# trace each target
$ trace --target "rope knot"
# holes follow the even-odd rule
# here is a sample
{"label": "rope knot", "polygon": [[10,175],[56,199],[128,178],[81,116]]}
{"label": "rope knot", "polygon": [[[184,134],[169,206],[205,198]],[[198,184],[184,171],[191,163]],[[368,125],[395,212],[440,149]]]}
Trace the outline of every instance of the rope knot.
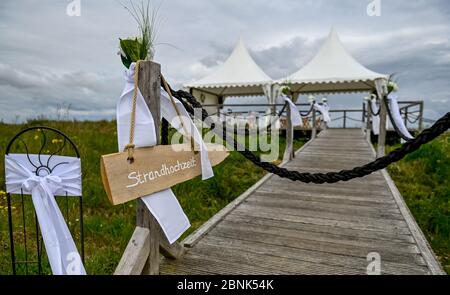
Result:
{"label": "rope knot", "polygon": [[134,161],[134,151],[135,145],[133,144],[128,144],[125,146],[125,150],[129,151],[128,152],[127,162],[128,161],[131,165]]}

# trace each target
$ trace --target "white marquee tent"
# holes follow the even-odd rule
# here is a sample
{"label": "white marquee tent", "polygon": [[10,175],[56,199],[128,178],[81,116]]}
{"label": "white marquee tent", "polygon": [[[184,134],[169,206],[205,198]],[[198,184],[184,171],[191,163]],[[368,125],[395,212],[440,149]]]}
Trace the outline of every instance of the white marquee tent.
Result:
{"label": "white marquee tent", "polygon": [[264,95],[264,88],[272,83],[273,80],[258,66],[250,55],[242,39],[241,38],[228,59],[215,71],[209,75],[195,82],[185,84],[184,88],[191,92],[194,96],[200,99],[205,104],[222,104],[226,96],[243,96]]}
{"label": "white marquee tent", "polygon": [[295,93],[318,93],[361,92],[372,91],[376,89],[376,80],[386,80],[390,76],[383,74],[377,73],[368,69],[355,60],[349,52],[345,48],[339,38],[336,30],[332,28],[326,41],[314,58],[307,64],[297,72],[283,79],[278,80],[277,83],[287,84],[291,87],[291,91]]}

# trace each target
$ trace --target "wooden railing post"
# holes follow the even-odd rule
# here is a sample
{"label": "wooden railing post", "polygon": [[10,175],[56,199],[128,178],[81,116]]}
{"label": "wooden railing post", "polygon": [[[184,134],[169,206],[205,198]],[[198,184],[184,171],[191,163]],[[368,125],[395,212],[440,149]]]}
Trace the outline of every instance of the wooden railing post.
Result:
{"label": "wooden railing post", "polygon": [[372,102],[368,101],[365,103],[367,104],[366,109],[367,114],[366,123],[366,138],[369,143],[371,140],[371,116],[370,105],[368,105]]}
{"label": "wooden railing post", "polygon": [[407,129],[408,119],[408,108],[407,106],[404,110],[404,117],[405,115],[404,120],[404,124]]}
{"label": "wooden railing post", "polygon": [[386,130],[387,110],[384,101],[381,101],[385,98],[381,97],[379,118],[380,124],[378,140],[378,142],[377,157],[381,157],[385,155],[385,150]]}
{"label": "wooden railing post", "polygon": [[[139,78],[138,85],[141,92],[152,115],[155,125],[157,144],[160,144],[160,89],[161,69],[159,64],[150,61],[141,62],[139,69]],[[138,199],[137,204],[137,213],[136,222],[137,226],[149,229],[149,245],[150,249],[148,258],[144,266],[142,274],[147,274],[152,275],[159,274],[159,232],[158,228],[159,226],[157,222],[141,199]]]}
{"label": "wooden railing post", "polygon": [[316,123],[316,111],[314,108],[312,111],[312,124],[311,139],[315,139],[317,134]]}
{"label": "wooden railing post", "polygon": [[294,133],[293,126],[291,118],[291,114],[292,110],[289,104],[286,110],[287,117],[286,120],[287,125],[286,128],[286,145],[284,154],[283,159],[283,161],[289,161],[293,159],[294,157],[293,141]]}
{"label": "wooden railing post", "polygon": [[363,102],[362,107],[362,123],[366,122],[365,121],[366,115],[366,103]]}
{"label": "wooden railing post", "polygon": [[346,129],[346,117],[347,113],[344,109],[343,114],[343,128]]}
{"label": "wooden railing post", "polygon": [[422,100],[420,103],[419,123],[418,125],[419,131],[422,131],[423,129],[423,119],[424,107],[424,103]]}

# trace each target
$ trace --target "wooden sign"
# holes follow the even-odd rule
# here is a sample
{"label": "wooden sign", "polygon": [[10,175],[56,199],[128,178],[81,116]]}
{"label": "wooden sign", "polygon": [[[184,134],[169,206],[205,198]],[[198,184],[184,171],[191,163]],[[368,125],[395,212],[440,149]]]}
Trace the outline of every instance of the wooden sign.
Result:
{"label": "wooden sign", "polygon": [[[134,154],[134,162],[130,164],[127,160],[128,152],[123,152],[101,156],[101,175],[104,186],[109,199],[113,205],[121,204],[171,187],[177,184],[191,179],[201,174],[201,161],[200,152],[195,153],[190,149],[190,145],[180,144],[176,145],[159,145],[151,147],[139,148],[135,149]],[[224,146],[216,144],[206,144],[211,164],[213,167],[221,162],[229,155]]]}

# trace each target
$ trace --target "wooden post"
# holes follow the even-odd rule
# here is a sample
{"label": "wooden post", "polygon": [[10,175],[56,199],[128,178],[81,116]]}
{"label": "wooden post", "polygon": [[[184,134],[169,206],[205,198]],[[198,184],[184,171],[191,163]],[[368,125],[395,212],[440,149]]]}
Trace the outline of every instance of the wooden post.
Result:
{"label": "wooden post", "polygon": [[[366,105],[363,101],[362,108],[362,123],[366,122],[365,121],[366,113]],[[364,124],[363,125],[364,127]]]}
{"label": "wooden post", "polygon": [[408,108],[407,106],[404,110],[404,117],[405,115],[404,119],[404,123],[406,128],[407,128],[408,120]]}
{"label": "wooden post", "polygon": [[287,118],[286,119],[287,124],[286,129],[286,145],[284,154],[283,159],[283,161],[289,161],[293,159],[294,158],[293,141],[294,134],[293,125],[291,119],[291,110],[290,104],[286,109]]}
{"label": "wooden post", "polygon": [[[160,86],[161,72],[159,64],[150,61],[140,62],[139,71],[139,77],[138,86],[149,109],[150,109],[155,125],[157,144],[160,144]],[[142,274],[154,275],[159,273],[159,229],[158,231],[159,226],[157,222],[141,199],[138,199],[137,204],[137,213],[136,222],[137,226],[149,229],[149,237],[148,235],[150,251],[149,255],[144,267]]]}
{"label": "wooden post", "polygon": [[379,118],[380,120],[380,124],[378,140],[378,144],[377,157],[381,157],[385,155],[385,150],[386,130],[387,110],[384,101],[384,97],[381,97]]}
{"label": "wooden post", "polygon": [[422,131],[423,129],[423,119],[424,107],[424,103],[422,100],[420,103],[419,124],[418,129],[419,127],[419,131]]}
{"label": "wooden post", "polygon": [[366,138],[369,143],[371,140],[371,113],[369,104],[372,102],[368,101],[365,103],[367,103],[366,110],[367,114],[366,123]]}
{"label": "wooden post", "polygon": [[312,114],[312,124],[311,139],[315,139],[317,134],[316,123],[316,111],[313,107]]}
{"label": "wooden post", "polygon": [[346,129],[346,115],[347,113],[344,109],[343,114],[343,128]]}

